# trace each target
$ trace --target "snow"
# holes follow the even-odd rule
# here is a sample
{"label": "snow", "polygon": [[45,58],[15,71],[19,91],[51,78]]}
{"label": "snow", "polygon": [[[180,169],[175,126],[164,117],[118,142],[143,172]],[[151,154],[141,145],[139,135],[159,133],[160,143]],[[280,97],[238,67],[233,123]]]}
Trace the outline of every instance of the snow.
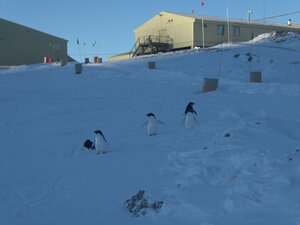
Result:
{"label": "snow", "polygon": [[[83,74],[77,75],[74,71],[74,63],[62,67],[55,63],[13,67],[0,70],[0,224],[11,225],[95,224],[126,225],[142,224],[146,225],[159,224],[169,225],[278,224],[300,225],[300,131],[300,108],[299,104],[300,88],[300,34],[291,33],[283,36],[265,35],[245,43],[225,44],[206,50],[195,50],[148,56],[100,64],[83,65]],[[126,208],[124,203],[141,190],[145,191],[145,198],[149,203],[164,201],[159,212],[147,208],[147,214],[134,217]],[[100,129],[108,142],[108,153],[98,155],[92,150],[85,150],[82,146],[86,139],[94,140],[94,131]],[[185,107],[189,101],[195,102],[194,109],[198,112],[197,120],[199,124],[193,129],[185,129],[182,125]],[[159,127],[158,135],[148,137],[146,127],[141,127],[150,111],[166,124]],[[204,77],[219,78],[219,90],[201,93]],[[250,71],[261,71],[263,83],[249,83]],[[147,67],[148,61],[155,61],[157,69],[151,71]],[[253,56],[253,60],[249,62],[249,56]]]}

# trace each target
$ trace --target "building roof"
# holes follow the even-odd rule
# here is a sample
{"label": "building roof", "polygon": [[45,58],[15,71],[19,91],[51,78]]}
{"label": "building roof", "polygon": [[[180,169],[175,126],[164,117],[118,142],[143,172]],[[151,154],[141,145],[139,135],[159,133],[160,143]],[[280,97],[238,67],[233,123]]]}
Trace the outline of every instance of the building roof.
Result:
{"label": "building roof", "polygon": [[2,18],[0,18],[0,23],[3,21],[4,22],[13,24],[24,28],[27,29],[37,32],[50,36],[54,38],[60,39],[65,41],[67,42],[69,41],[63,38],[58,37],[44,32],[31,28],[20,24],[18,24],[14,22],[9,21]]}
{"label": "building roof", "polygon": [[288,23],[282,23],[265,21],[255,20],[249,20],[237,19],[220,17],[206,16],[194,14],[188,14],[169,12],[160,12],[163,13],[168,13],[177,15],[191,18],[199,20],[215,21],[226,22],[234,23],[249,24],[254,25],[269,26],[273,26],[289,28],[296,28],[300,29],[300,24],[294,24],[288,25]]}

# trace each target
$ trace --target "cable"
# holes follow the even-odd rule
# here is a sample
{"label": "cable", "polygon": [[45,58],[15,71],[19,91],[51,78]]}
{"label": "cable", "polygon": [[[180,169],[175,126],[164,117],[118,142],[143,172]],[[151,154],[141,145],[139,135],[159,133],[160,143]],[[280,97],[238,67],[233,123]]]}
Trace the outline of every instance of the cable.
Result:
{"label": "cable", "polygon": [[[92,53],[82,54],[85,55],[113,55],[124,54],[122,53],[126,54],[128,53],[123,53],[125,52],[121,53]],[[72,55],[81,55],[77,53],[74,54],[70,53],[69,53],[67,54]]]}
{"label": "cable", "polygon": [[300,10],[297,11],[284,14],[282,14],[270,17],[263,18],[257,19],[255,20],[262,20],[274,18],[279,17],[285,16],[293,14],[300,13]]}

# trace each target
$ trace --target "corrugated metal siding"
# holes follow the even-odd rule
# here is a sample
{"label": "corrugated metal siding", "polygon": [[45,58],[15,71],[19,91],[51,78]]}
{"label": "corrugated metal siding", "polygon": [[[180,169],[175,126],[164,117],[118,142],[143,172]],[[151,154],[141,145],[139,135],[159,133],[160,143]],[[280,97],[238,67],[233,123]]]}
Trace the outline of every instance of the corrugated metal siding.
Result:
{"label": "corrugated metal siding", "polygon": [[[205,36],[205,46],[207,47],[230,41],[231,42],[238,42],[250,40],[260,34],[275,31],[300,31],[300,25],[296,25],[288,26],[287,24],[258,21],[252,21],[233,19],[229,19],[230,34],[228,39],[228,24],[226,18],[202,16],[198,15],[182,14],[167,12],[162,12],[157,15],[139,27],[135,30],[136,40],[140,37],[151,35],[160,35],[162,31],[171,38],[173,39],[173,49],[198,46],[203,46],[202,37],[202,18],[204,19],[204,23],[206,26],[204,30]],[[217,34],[218,25],[224,26],[224,34]],[[240,27],[240,35],[234,35],[234,26]]]}
{"label": "corrugated metal siding", "polygon": [[[161,13],[157,15],[145,23],[135,30],[135,35],[136,41],[140,37],[151,35],[158,35],[164,36],[164,35],[168,36],[174,40],[173,48],[180,48],[193,45],[193,25],[194,19],[184,17],[170,13],[165,12],[161,12]],[[163,30],[163,35],[161,34]]]}
{"label": "corrugated metal siding", "polygon": [[43,57],[51,57],[55,60],[60,59],[67,59],[67,41],[63,39],[37,31],[33,29],[29,28],[13,23],[4,20],[0,20],[0,35],[0,65],[4,66],[28,64],[39,63],[43,62]]}
{"label": "corrugated metal siding", "polygon": [[[205,42],[204,44],[206,47],[215,45],[226,42],[239,42],[248,41],[257,36],[261,34],[266,33],[277,31],[287,31],[292,30],[297,31],[297,29],[281,27],[267,26],[255,26],[252,24],[233,23],[229,23],[229,31],[230,33],[228,41],[228,23],[220,21],[204,21],[205,26],[204,31]],[[203,44],[202,39],[202,20],[196,20],[194,27],[194,34],[195,46],[201,46],[201,48]],[[217,29],[218,31],[218,26],[224,26],[224,34],[218,34]],[[240,30],[240,35],[234,35],[234,27],[238,27]]]}

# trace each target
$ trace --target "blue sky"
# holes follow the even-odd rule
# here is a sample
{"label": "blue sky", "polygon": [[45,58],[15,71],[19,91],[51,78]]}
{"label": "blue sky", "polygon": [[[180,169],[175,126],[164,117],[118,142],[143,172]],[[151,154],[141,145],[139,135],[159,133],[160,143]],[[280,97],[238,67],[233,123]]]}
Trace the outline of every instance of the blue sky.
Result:
{"label": "blue sky", "polygon": [[[68,54],[77,60],[81,58],[97,56],[104,58],[104,60],[109,56],[129,51],[134,46],[134,35],[133,30],[154,16],[161,11],[166,11],[182,13],[190,13],[195,9],[195,14],[199,14],[209,16],[215,16],[226,17],[226,9],[228,6],[229,17],[236,18],[245,19],[247,15],[247,11],[251,9],[254,12],[251,18],[256,19],[300,10],[300,0],[283,1],[273,0],[253,0],[249,1],[237,0],[184,0],[180,1],[176,0],[157,0],[145,1],[131,0],[127,1],[117,0],[110,0],[106,1],[98,0],[84,0],[80,1],[76,0],[71,1],[67,0],[1,0],[0,17],[56,36],[61,37],[68,40]],[[300,13],[274,19],[270,21],[285,22],[291,17],[293,23],[300,24]],[[77,37],[80,42],[80,50],[76,42]],[[204,7],[200,4],[204,1]],[[86,43],[85,47],[82,43]],[[96,42],[95,46],[92,45]]]}

